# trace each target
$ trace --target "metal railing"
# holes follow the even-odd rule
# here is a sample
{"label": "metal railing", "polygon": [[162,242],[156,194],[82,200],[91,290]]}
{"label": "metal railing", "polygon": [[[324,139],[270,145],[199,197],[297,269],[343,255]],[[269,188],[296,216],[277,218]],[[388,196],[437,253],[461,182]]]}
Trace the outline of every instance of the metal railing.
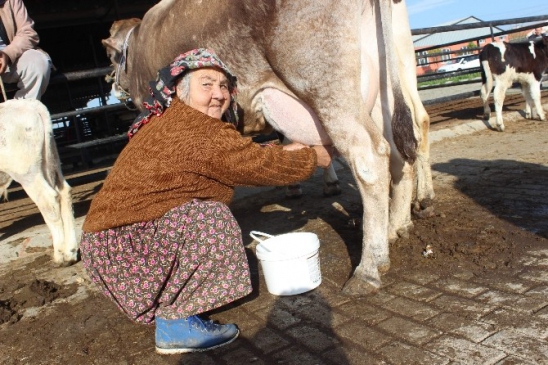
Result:
{"label": "metal railing", "polygon": [[[57,74],[51,77],[49,84],[52,85],[58,84],[66,82],[77,81],[90,78],[103,77],[114,71],[112,67],[102,67],[104,68],[99,68],[87,70],[70,72]],[[52,120],[76,116],[84,114],[90,114],[119,110],[126,108],[125,104],[118,104],[104,105],[100,106],[52,114],[51,116]]]}

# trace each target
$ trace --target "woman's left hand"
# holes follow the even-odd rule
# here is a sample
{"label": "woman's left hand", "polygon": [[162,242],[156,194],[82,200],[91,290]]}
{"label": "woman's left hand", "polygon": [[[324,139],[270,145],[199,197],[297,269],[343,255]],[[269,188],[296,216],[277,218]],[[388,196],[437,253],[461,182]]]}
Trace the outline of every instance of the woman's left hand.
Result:
{"label": "woman's left hand", "polygon": [[293,142],[291,143],[283,146],[283,150],[290,151],[299,150],[303,148],[309,148],[309,146],[303,144],[298,142]]}
{"label": "woman's left hand", "polygon": [[310,147],[312,148],[316,151],[317,159],[317,166],[323,168],[327,168],[331,162],[332,161],[332,157],[336,154],[336,149],[332,146],[313,145],[315,146]]}

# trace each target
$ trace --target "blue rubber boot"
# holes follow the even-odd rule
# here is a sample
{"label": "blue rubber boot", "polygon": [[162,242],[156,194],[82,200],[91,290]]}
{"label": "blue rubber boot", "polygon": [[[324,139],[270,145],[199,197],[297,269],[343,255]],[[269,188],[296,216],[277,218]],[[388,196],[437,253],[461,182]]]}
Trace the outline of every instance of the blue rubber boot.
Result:
{"label": "blue rubber boot", "polygon": [[239,331],[235,324],[230,324],[220,325],[208,320],[203,320],[196,316],[191,316],[184,319],[169,320],[156,317],[156,329],[155,334],[156,352],[160,354],[174,354],[204,351],[222,346],[230,343],[238,337]]}

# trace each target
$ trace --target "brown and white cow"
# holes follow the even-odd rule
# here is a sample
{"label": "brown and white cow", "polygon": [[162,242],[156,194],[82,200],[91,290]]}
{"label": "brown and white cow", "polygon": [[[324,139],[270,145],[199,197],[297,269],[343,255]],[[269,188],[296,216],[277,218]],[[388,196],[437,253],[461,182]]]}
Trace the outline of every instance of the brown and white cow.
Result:
{"label": "brown and white cow", "polygon": [[7,198],[7,189],[13,180],[17,181],[38,207],[51,233],[53,242],[53,262],[58,265],[69,265],[76,262],[78,249],[72,205],[71,189],[63,176],[55,140],[54,140],[50,115],[46,107],[39,100],[22,99],[18,100],[8,100],[0,104],[0,194]]}
{"label": "brown and white cow", "polygon": [[[103,41],[111,60],[116,67],[117,87],[128,91],[136,105],[140,105],[148,90],[148,81],[155,79],[157,70],[170,62],[176,55],[194,48],[204,47],[213,49],[238,77],[238,101],[243,110],[244,134],[260,132],[270,125],[291,140],[307,144],[333,144],[349,164],[361,195],[364,210],[362,259],[344,288],[345,293],[358,295],[377,290],[381,286],[380,273],[389,269],[388,241],[406,233],[412,225],[410,205],[415,186],[423,207],[434,197],[430,173],[427,136],[429,120],[417,92],[414,54],[405,2],[400,0],[350,1],[329,0],[320,2],[313,0],[284,1],[233,0],[214,4],[188,0],[163,0],[148,11],[141,22],[137,19],[115,22],[111,29],[111,37]],[[417,183],[413,184],[413,164],[415,159],[418,173]],[[120,62],[122,55],[126,62]]]}
{"label": "brown and white cow", "polygon": [[493,94],[496,116],[496,128],[500,131],[504,131],[504,125],[502,115],[502,109],[507,88],[517,81],[522,84],[522,90],[526,103],[525,110],[526,118],[533,118],[533,107],[541,121],[546,120],[540,99],[540,85],[542,76],[548,65],[548,37],[544,36],[538,41],[526,43],[515,43],[499,42],[486,45],[479,54],[482,70],[482,84],[480,93],[484,106],[484,119],[489,121],[491,112],[488,99],[493,85],[493,78],[495,85]]}

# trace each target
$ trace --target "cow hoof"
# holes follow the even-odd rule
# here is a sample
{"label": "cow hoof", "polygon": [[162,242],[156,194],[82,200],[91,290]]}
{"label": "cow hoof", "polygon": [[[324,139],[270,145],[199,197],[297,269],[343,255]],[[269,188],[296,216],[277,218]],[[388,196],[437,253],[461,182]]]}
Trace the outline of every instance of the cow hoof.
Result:
{"label": "cow hoof", "polygon": [[379,291],[380,284],[377,286],[363,280],[359,279],[354,276],[352,276],[345,284],[342,290],[342,293],[347,296],[356,297],[374,294]]}
{"label": "cow hoof", "polygon": [[379,264],[377,268],[380,274],[386,274],[390,269],[390,262],[386,262],[388,263]]}
{"label": "cow hoof", "polygon": [[303,193],[301,188],[300,185],[292,185],[288,186],[285,193],[285,197],[289,199],[297,199],[302,197]]}
{"label": "cow hoof", "polygon": [[429,207],[423,210],[413,211],[413,214],[416,218],[423,219],[429,218],[434,216],[435,214],[435,212],[434,207]]}
{"label": "cow hoof", "polygon": [[71,266],[79,261],[79,257],[77,253],[72,253],[65,255],[63,253],[59,252],[59,254],[54,256],[53,261],[53,265],[58,268]]}
{"label": "cow hoof", "polygon": [[483,120],[488,122],[490,118],[490,113],[487,114],[487,113],[483,115]]}
{"label": "cow hoof", "polygon": [[435,212],[432,199],[425,199],[419,202],[417,201],[413,203],[412,210],[413,215],[418,218],[425,219],[423,218],[428,218],[434,216]]}
{"label": "cow hoof", "polygon": [[341,194],[342,192],[338,182],[333,182],[335,183],[328,183],[324,184],[323,193],[324,196],[327,197],[336,196]]}
{"label": "cow hoof", "polygon": [[63,261],[53,261],[54,268],[55,267],[60,268],[67,267],[71,266],[78,262],[78,260],[65,260]]}
{"label": "cow hoof", "polygon": [[388,236],[389,244],[392,244],[396,242],[399,238],[407,239],[409,238],[409,234],[412,230],[414,226],[412,222],[409,222],[409,223],[397,229],[391,228],[390,227]]}
{"label": "cow hoof", "polygon": [[500,132],[504,132],[505,127],[503,126],[505,125],[497,125],[497,130]]}
{"label": "cow hoof", "polygon": [[54,262],[54,267],[59,268],[69,267],[70,266],[74,264],[76,262],[61,261],[63,262]]}
{"label": "cow hoof", "polygon": [[[399,238],[409,239],[409,232],[412,231],[412,230],[414,226],[412,222],[410,222],[410,223],[403,227],[397,230],[397,234]],[[427,209],[429,209],[428,207]]]}
{"label": "cow hoof", "polygon": [[434,203],[433,199],[429,198],[425,198],[420,201],[420,205],[422,209],[425,209],[429,207],[433,207]]}

